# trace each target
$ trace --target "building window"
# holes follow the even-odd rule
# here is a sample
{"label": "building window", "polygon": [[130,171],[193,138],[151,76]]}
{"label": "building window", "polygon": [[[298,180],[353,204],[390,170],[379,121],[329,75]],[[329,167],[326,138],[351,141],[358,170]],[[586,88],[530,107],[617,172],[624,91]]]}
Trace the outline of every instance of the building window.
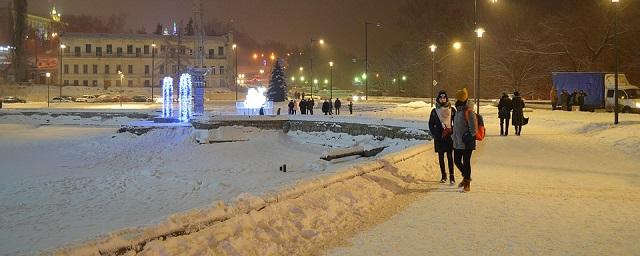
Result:
{"label": "building window", "polygon": [[164,65],[160,65],[160,69],[158,70],[160,70],[160,74],[164,74],[165,72],[165,66]]}
{"label": "building window", "polygon": [[79,84],[79,80],[74,80],[73,83],[74,86],[78,86]]}
{"label": "building window", "polygon": [[216,70],[215,66],[212,66],[211,69],[212,75],[215,75],[216,74]]}
{"label": "building window", "polygon": [[127,86],[130,87],[134,86],[133,85],[133,80],[128,80],[127,82]]}
{"label": "building window", "polygon": [[88,66],[89,65],[85,64],[83,66],[83,74],[88,74]]}
{"label": "building window", "polygon": [[133,54],[133,45],[127,45],[127,54]]}
{"label": "building window", "polygon": [[132,74],[133,72],[133,65],[128,65],[128,74]]}
{"label": "building window", "polygon": [[70,85],[69,84],[69,80],[64,80],[64,83],[62,83],[66,86]]}
{"label": "building window", "polygon": [[145,65],[145,74],[148,75],[150,70],[149,67],[149,65]]}
{"label": "building window", "polygon": [[68,64],[64,64],[64,74],[69,74],[69,65]]}
{"label": "building window", "polygon": [[64,50],[64,53],[69,54],[70,52],[70,47],[66,47]]}
{"label": "building window", "polygon": [[116,80],[116,85],[117,87],[121,87],[121,80],[119,79]]}
{"label": "building window", "polygon": [[111,80],[104,80],[104,87],[106,87],[107,88],[111,86]]}
{"label": "building window", "polygon": [[150,80],[145,80],[144,82],[144,86],[147,87],[151,86],[150,85]]}
{"label": "building window", "polygon": [[83,80],[83,86],[88,86],[89,85],[88,80]]}
{"label": "building window", "polygon": [[98,86],[98,81],[96,80],[92,80],[92,86],[94,87]]}
{"label": "building window", "polygon": [[118,47],[117,50],[117,56],[120,57],[121,57],[123,53],[123,49],[120,47]]}
{"label": "building window", "polygon": [[109,55],[113,54],[112,53],[112,44],[111,46],[110,44],[106,46],[106,53]]}
{"label": "building window", "polygon": [[97,57],[101,57],[102,55],[102,47],[96,47],[96,55]]}
{"label": "building window", "polygon": [[149,53],[150,46],[148,45],[144,45],[144,54],[146,55],[150,54]]}
{"label": "building window", "polygon": [[119,63],[116,67],[116,74],[118,72],[122,72],[121,64],[120,66]]}
{"label": "building window", "polygon": [[74,50],[74,55],[77,57],[81,56],[81,48],[79,47],[75,47]]}
{"label": "building window", "polygon": [[141,53],[141,48],[136,48],[136,57],[140,57]]}
{"label": "building window", "polygon": [[73,67],[73,70],[74,74],[78,74],[79,72],[79,67],[76,63]]}
{"label": "building window", "polygon": [[220,66],[219,69],[219,73],[220,75],[224,75],[224,66]]}
{"label": "building window", "polygon": [[98,65],[96,64],[95,63],[92,67],[93,74],[98,74]]}
{"label": "building window", "polygon": [[218,54],[219,56],[223,56],[224,54],[224,47],[218,47]]}
{"label": "building window", "polygon": [[209,49],[209,55],[208,53],[209,57],[210,58],[214,58],[215,54],[215,50],[213,49]]}
{"label": "building window", "polygon": [[92,52],[92,45],[90,44],[86,44],[85,47],[85,52],[89,54]]}
{"label": "building window", "polygon": [[104,69],[104,73],[106,74],[110,74],[110,66],[109,65],[105,65]]}

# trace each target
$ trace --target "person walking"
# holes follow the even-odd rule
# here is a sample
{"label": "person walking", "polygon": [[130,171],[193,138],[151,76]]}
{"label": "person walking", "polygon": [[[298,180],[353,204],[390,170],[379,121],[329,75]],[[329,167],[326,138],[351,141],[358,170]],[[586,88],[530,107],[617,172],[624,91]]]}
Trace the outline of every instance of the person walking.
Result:
{"label": "person walking", "polygon": [[295,104],[293,100],[290,100],[289,104],[288,102],[288,114],[290,115],[294,115],[295,113]]}
{"label": "person walking", "polygon": [[452,137],[454,152],[454,164],[460,171],[462,173],[463,179],[461,183],[459,183],[458,187],[462,187],[464,192],[470,192],[471,174],[471,160],[472,154],[476,147],[476,142],[475,138],[476,134],[477,124],[476,116],[473,110],[473,103],[468,101],[468,93],[466,88],[465,88],[456,92],[456,101],[455,106],[456,110],[453,125],[453,130]]}
{"label": "person walking", "polygon": [[333,99],[330,98],[328,104],[329,102],[328,108],[329,106],[329,115],[333,115]]}
{"label": "person walking", "polygon": [[514,97],[512,100],[513,109],[512,124],[515,128],[516,135],[519,136],[521,135],[522,127],[525,123],[525,117],[524,119],[523,109],[525,108],[525,104],[524,101],[520,95],[521,94],[518,91],[514,92]]}
{"label": "person walking", "polygon": [[336,115],[340,115],[341,102],[339,98],[337,98],[334,104],[336,113]]}
{"label": "person walking", "polygon": [[307,102],[308,112],[311,115],[313,115],[313,110],[315,103],[313,99],[311,99]]}
{"label": "person walking", "polygon": [[348,106],[350,114],[351,116],[353,113],[353,103],[351,99],[350,98]]}
{"label": "person walking", "polygon": [[329,106],[330,104],[326,98],[322,105],[322,112],[326,115],[328,115],[330,107]]}
{"label": "person walking", "polygon": [[587,96],[583,89],[578,92],[577,99],[579,107],[579,111],[587,111],[586,107],[585,106],[585,97]]}
{"label": "person walking", "polygon": [[568,111],[573,111],[573,106],[576,105],[577,105],[577,91],[574,90],[569,96],[568,103]]}
{"label": "person walking", "polygon": [[306,99],[302,99],[299,104],[299,108],[300,108],[301,115],[306,115],[307,113],[307,101]]}
{"label": "person walking", "polygon": [[558,96],[557,91],[554,85],[551,89],[550,93],[550,97],[551,103],[552,111],[555,111],[557,107],[558,100]]}
{"label": "person walking", "polygon": [[498,105],[498,116],[500,120],[500,135],[503,136],[508,136],[510,123],[509,123],[511,116],[512,106],[512,102],[506,92],[503,92]]}
{"label": "person walking", "polygon": [[429,120],[429,130],[433,138],[434,146],[434,150],[438,153],[441,176],[440,183],[446,183],[447,179],[444,160],[446,154],[449,172],[449,181],[451,185],[455,184],[453,154],[453,141],[451,137],[453,126],[453,120],[455,116],[455,110],[449,101],[446,91],[443,90],[438,93],[436,100],[436,107],[431,112]]}

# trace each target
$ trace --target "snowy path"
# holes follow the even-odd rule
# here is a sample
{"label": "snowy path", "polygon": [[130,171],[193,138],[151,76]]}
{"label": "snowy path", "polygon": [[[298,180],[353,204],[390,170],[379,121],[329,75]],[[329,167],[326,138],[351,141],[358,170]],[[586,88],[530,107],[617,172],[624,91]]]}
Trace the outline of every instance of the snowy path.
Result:
{"label": "snowy path", "polygon": [[[465,194],[448,185],[442,185],[438,190],[428,193],[407,209],[374,228],[359,234],[353,238],[351,247],[333,249],[326,254],[333,255],[592,255],[634,255],[640,253],[640,195],[640,164],[637,159],[640,153],[629,151],[629,141],[636,142],[640,135],[637,116],[625,116],[627,127],[612,131],[605,125],[583,125],[589,122],[598,122],[597,117],[607,121],[611,115],[579,113],[552,113],[548,111],[538,111],[530,114],[536,122],[524,128],[522,137],[499,137],[494,126],[489,128],[489,136],[482,149],[474,153],[472,192]],[[496,120],[488,116],[486,124],[495,124]],[[552,114],[566,122],[552,121]],[[621,148],[623,141],[627,141],[627,148]],[[584,132],[574,136],[576,130]],[[613,133],[618,132],[618,141]]]}

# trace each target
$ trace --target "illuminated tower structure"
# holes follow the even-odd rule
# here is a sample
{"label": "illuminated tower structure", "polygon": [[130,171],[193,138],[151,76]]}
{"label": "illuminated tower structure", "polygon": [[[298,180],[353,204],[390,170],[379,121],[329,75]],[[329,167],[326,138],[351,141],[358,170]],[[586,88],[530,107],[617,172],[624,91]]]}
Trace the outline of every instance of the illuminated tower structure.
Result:
{"label": "illuminated tower structure", "polygon": [[208,73],[208,69],[204,65],[205,54],[204,37],[202,6],[201,0],[194,0],[193,3],[193,16],[194,38],[195,36],[194,47],[195,54],[193,54],[194,60],[194,66],[189,68],[188,72],[192,75],[192,79],[194,100],[193,105],[193,114],[200,115],[204,113],[204,99],[205,77]]}

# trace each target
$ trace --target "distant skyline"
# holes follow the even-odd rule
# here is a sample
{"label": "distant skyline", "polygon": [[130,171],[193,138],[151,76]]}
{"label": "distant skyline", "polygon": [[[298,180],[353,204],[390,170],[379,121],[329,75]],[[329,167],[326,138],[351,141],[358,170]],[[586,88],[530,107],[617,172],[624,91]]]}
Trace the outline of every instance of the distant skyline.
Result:
{"label": "distant skyline", "polygon": [[[364,21],[383,23],[382,29],[370,28],[369,39],[370,54],[378,55],[393,44],[401,40],[398,36],[400,29],[396,24],[399,14],[399,0],[320,0],[316,1],[308,0],[225,0],[211,1],[203,0],[205,21],[214,18],[220,21],[232,23],[234,27],[259,41],[277,41],[292,45],[300,45],[307,44],[311,38],[324,38],[328,44],[341,48],[357,56],[363,55],[364,35]],[[168,24],[173,20],[187,22],[192,13],[192,0],[138,0],[134,1],[128,0],[30,0],[28,3],[30,12],[42,14],[47,12],[54,3],[63,16],[67,14],[79,15],[83,14],[106,17],[114,14],[123,13],[127,15],[127,27],[135,30],[143,25],[149,33],[154,31],[157,23]],[[10,0],[1,0],[6,4]]]}

